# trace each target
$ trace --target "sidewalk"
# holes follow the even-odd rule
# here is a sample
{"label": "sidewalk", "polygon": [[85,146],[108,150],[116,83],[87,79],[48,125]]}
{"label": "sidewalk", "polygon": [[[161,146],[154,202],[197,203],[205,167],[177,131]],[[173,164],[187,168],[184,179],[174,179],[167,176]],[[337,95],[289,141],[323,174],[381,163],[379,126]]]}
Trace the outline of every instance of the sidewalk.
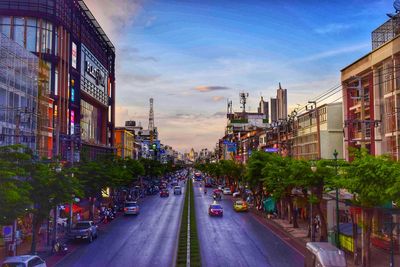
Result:
{"label": "sidewalk", "polygon": [[[299,228],[294,228],[287,220],[277,219],[269,219],[264,212],[252,208],[251,213],[260,220],[269,228],[276,234],[284,240],[292,240],[291,244],[300,252],[306,252],[306,243],[309,242],[308,231],[308,225],[303,224],[299,222]],[[378,267],[385,267],[390,266],[390,255],[389,251],[382,250],[371,245],[371,266]],[[353,261],[353,254],[346,254],[347,263],[348,267],[361,266],[359,265],[355,265]],[[400,266],[400,255],[394,255],[394,260],[395,264],[392,266]]]}

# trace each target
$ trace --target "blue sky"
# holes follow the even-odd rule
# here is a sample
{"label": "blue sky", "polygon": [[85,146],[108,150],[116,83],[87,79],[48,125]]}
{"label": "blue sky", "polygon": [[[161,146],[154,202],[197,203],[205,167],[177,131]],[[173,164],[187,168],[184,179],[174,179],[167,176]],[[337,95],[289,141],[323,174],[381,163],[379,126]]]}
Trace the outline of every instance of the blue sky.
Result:
{"label": "blue sky", "polygon": [[226,123],[226,98],[233,99],[234,109],[239,110],[238,92],[243,91],[250,93],[249,108],[254,111],[261,95],[268,99],[274,96],[279,81],[287,89],[289,106],[301,104],[339,83],[341,69],[371,50],[371,31],[387,20],[386,13],[393,12],[392,1],[333,0],[329,1],[300,0],[296,1],[216,0],[86,0],[89,7],[117,48],[117,121],[120,126],[127,118],[141,121],[143,126],[147,127],[149,98],[153,96],[155,103],[155,123],[159,129],[161,141],[183,151],[187,151],[192,147],[199,149],[203,147],[212,148],[223,134]]}

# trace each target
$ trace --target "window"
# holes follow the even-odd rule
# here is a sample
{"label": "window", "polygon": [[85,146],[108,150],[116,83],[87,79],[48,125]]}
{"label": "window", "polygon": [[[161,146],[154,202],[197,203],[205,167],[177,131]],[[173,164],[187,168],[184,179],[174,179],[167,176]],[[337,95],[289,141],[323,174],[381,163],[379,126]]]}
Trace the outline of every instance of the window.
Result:
{"label": "window", "polygon": [[11,18],[9,17],[0,17],[0,32],[5,35],[9,38],[10,38],[11,22]]}

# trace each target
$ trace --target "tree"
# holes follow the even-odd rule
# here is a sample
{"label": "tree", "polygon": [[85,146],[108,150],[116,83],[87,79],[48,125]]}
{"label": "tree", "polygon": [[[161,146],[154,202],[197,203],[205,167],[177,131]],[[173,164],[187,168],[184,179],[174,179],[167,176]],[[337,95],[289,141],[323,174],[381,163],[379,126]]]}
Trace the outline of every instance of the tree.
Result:
{"label": "tree", "polygon": [[32,155],[31,151],[25,147],[20,145],[12,145],[10,146],[0,147],[0,225],[10,224],[17,218],[27,212],[31,205],[31,202],[29,198],[30,186],[24,182],[29,175],[26,169],[27,162],[31,162]]}
{"label": "tree", "polygon": [[33,209],[31,211],[33,214],[33,234],[31,250],[32,254],[36,252],[36,238],[39,232],[40,226],[45,219],[49,218],[50,211],[58,205],[71,201],[72,195],[81,196],[82,194],[81,188],[77,179],[72,176],[73,169],[64,168],[59,174],[55,170],[57,163],[51,163],[33,162],[30,169],[30,176],[27,180],[27,182],[31,187],[30,198],[34,205]]}
{"label": "tree", "polygon": [[261,151],[257,151],[252,154],[247,163],[245,174],[245,180],[254,194],[255,198],[256,204],[261,204],[261,199],[263,192],[263,175],[262,171],[268,162],[271,158],[271,154]]}
{"label": "tree", "polygon": [[372,221],[373,212],[373,208],[391,202],[394,198],[398,200],[398,190],[395,194],[394,186],[399,183],[400,171],[399,164],[387,156],[375,156],[371,155],[365,150],[354,151],[354,159],[347,168],[344,177],[340,182],[343,188],[346,188],[356,195],[354,202],[362,207],[362,262],[363,266],[370,266],[370,241]]}

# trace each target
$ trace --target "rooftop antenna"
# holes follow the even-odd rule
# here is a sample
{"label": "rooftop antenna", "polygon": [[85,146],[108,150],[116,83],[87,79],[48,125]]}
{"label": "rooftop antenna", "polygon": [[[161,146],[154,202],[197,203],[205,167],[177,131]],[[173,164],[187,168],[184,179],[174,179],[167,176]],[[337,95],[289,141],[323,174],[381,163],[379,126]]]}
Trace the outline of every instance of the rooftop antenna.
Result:
{"label": "rooftop antenna", "polygon": [[243,105],[241,106],[243,115],[246,113],[246,105],[247,99],[249,95],[249,93],[242,92],[239,94],[240,98],[240,103]]}
{"label": "rooftop antenna", "polygon": [[232,114],[233,113],[232,110],[232,100],[227,99],[227,114]]}

